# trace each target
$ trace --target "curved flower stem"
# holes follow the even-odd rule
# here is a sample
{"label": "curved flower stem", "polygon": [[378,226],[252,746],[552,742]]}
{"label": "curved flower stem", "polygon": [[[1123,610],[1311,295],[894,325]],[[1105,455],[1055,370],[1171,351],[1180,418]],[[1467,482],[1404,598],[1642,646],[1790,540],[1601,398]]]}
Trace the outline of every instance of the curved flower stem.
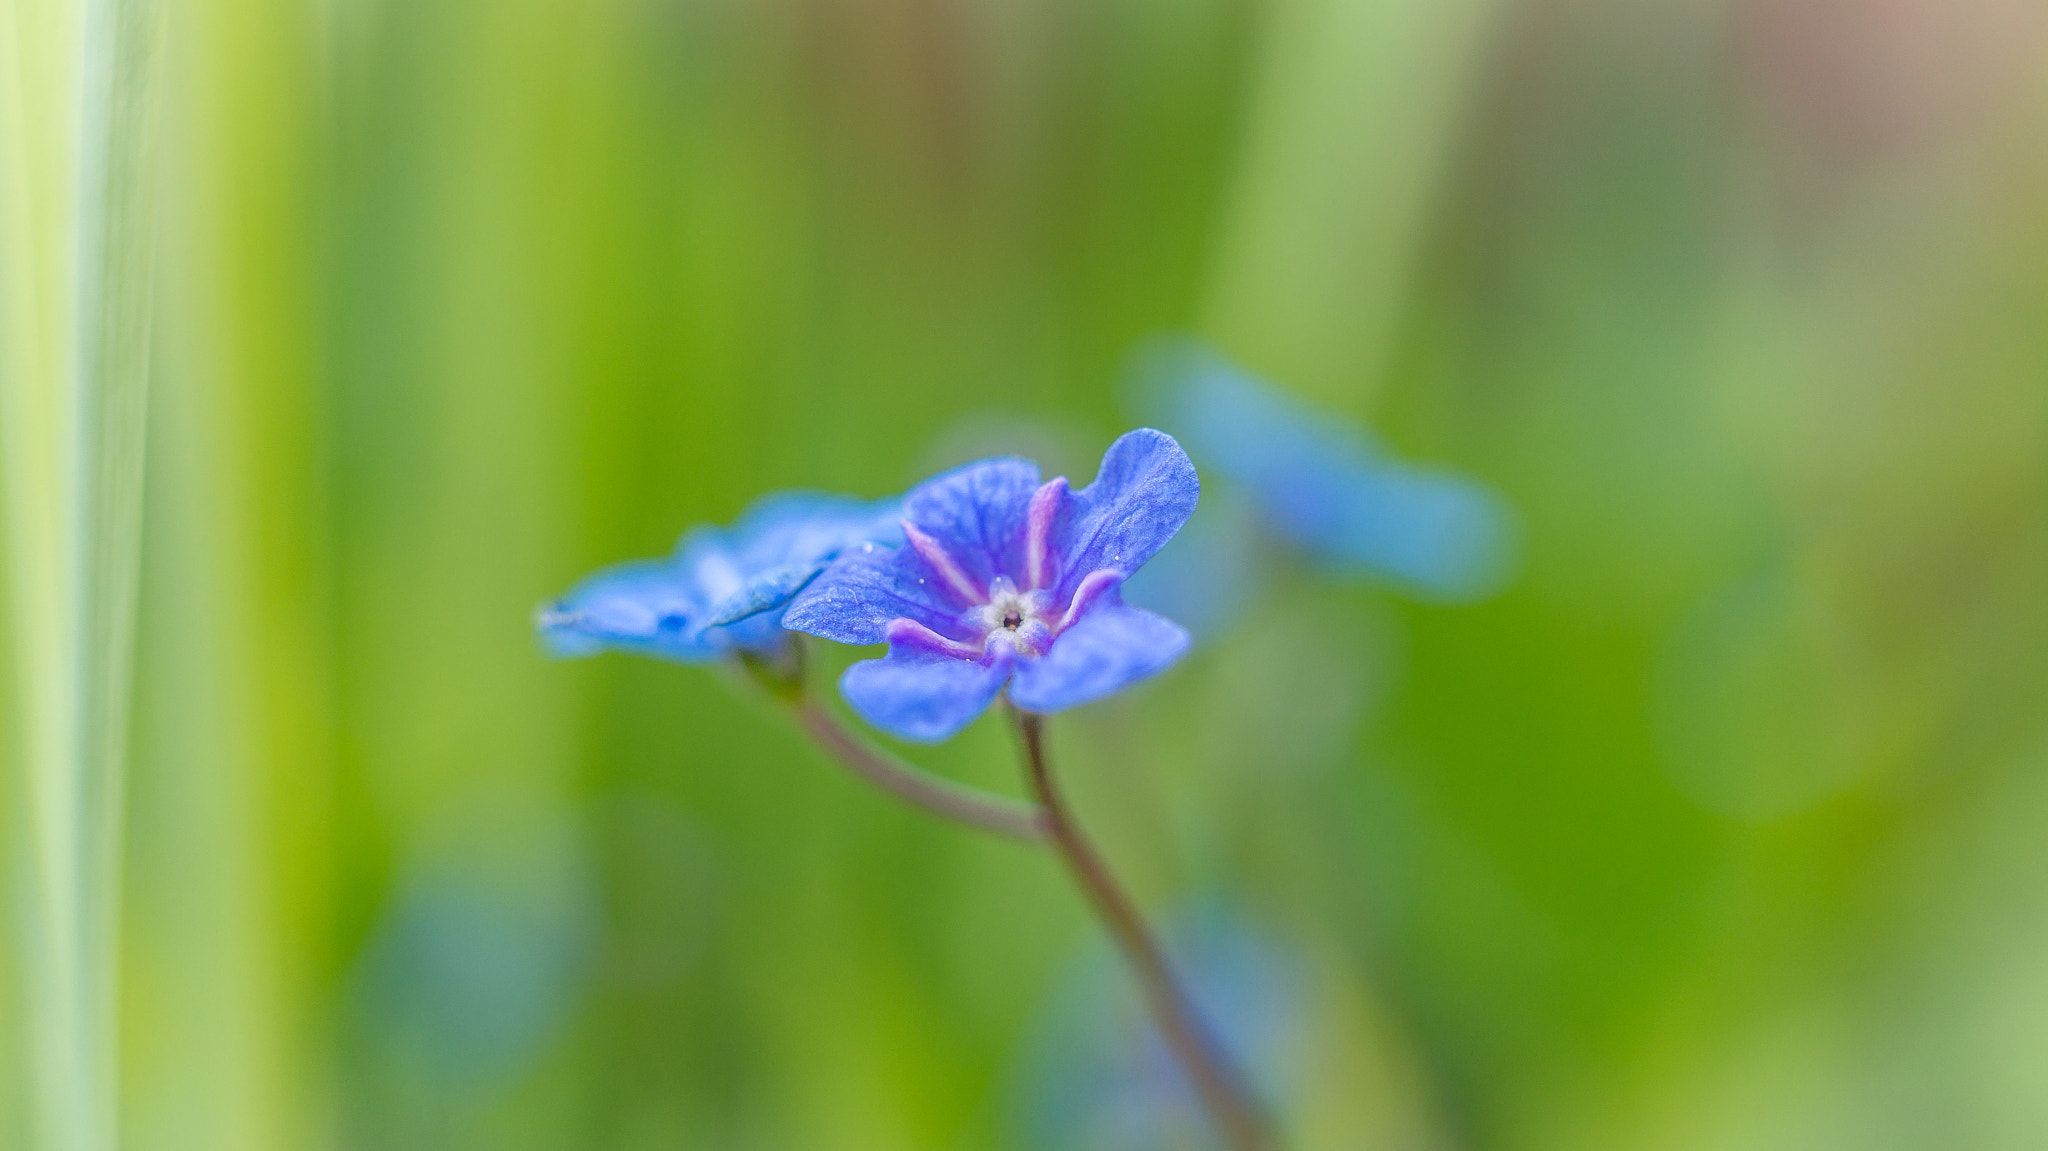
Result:
{"label": "curved flower stem", "polygon": [[1053,834],[1048,813],[1035,805],[1023,803],[941,778],[905,764],[856,735],[810,698],[799,698],[790,703],[797,719],[812,738],[850,770],[885,791],[938,816],[1001,835],[1035,843],[1047,840]]}
{"label": "curved flower stem", "polygon": [[1240,1075],[1228,1063],[1203,1028],[1160,947],[1131,899],[1117,884],[1101,858],[1074,821],[1054,781],[1043,748],[1041,716],[1012,708],[1025,754],[1030,785],[1046,816],[1050,838],[1083,888],[1091,904],[1135,971],[1151,1012],[1169,1046],[1234,1151],[1270,1151],[1275,1146],[1265,1118]]}

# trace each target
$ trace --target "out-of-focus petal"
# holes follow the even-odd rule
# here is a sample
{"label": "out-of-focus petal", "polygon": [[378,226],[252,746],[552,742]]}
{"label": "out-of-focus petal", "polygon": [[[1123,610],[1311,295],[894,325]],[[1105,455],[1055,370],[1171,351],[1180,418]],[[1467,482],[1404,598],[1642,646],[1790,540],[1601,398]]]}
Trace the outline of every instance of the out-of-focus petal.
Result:
{"label": "out-of-focus petal", "polygon": [[1258,487],[1266,480],[1291,473],[1340,471],[1367,464],[1382,453],[1362,430],[1332,413],[1318,412],[1275,387],[1250,375],[1198,340],[1170,337],[1150,341],[1133,354],[1130,370],[1130,400],[1139,415],[1171,430],[1191,453],[1235,480]]}
{"label": "out-of-focus petal", "polygon": [[1054,553],[1060,568],[1057,599],[1065,599],[1090,572],[1104,568],[1133,573],[1169,541],[1194,511],[1201,488],[1192,462],[1171,435],[1142,427],[1120,436],[1107,450],[1095,480],[1085,488],[1072,493],[1055,531]]}
{"label": "out-of-focus petal", "polygon": [[694,574],[711,606],[704,626],[722,627],[784,606],[839,554],[862,543],[899,544],[901,499],[866,501],[852,497],[805,491],[772,494],[755,502],[729,529],[701,529],[684,538],[678,560]]}
{"label": "out-of-focus petal", "polygon": [[842,643],[862,645],[885,641],[888,624],[896,618],[910,618],[949,638],[961,638],[959,611],[924,563],[910,548],[892,548],[864,543],[842,555],[793,599],[781,622],[783,627]]}
{"label": "out-of-focus petal", "polygon": [[728,625],[706,628],[706,637],[727,649],[737,649],[769,654],[783,648],[788,641],[780,622],[780,612],[768,611],[742,618]]}
{"label": "out-of-focus petal", "polygon": [[722,645],[703,636],[703,609],[674,564],[667,561],[637,561],[608,567],[586,578],[561,599],[541,609],[537,622],[542,641],[558,656],[586,656],[610,647],[624,648],[683,662],[698,662],[716,657]]}
{"label": "out-of-focus petal", "polygon": [[855,711],[870,723],[903,738],[921,742],[938,742],[955,734],[988,707],[1009,676],[1011,661],[1005,659],[989,665],[939,654],[913,644],[895,644],[886,658],[859,662],[848,668],[840,682],[842,694]]}
{"label": "out-of-focus petal", "polygon": [[1510,571],[1515,531],[1507,506],[1485,485],[1450,471],[1415,467],[1392,458],[1362,430],[1333,414],[1319,412],[1252,377],[1197,341],[1167,338],[1147,346],[1133,360],[1133,402],[1142,414],[1174,430],[1196,456],[1251,492],[1271,531],[1323,564],[1342,571],[1387,577],[1424,596],[1468,600],[1494,592]]}
{"label": "out-of-focus petal", "polygon": [[996,575],[1021,573],[1025,522],[1030,499],[1040,482],[1037,464],[1017,458],[998,458],[967,464],[918,485],[905,497],[903,517],[943,547],[974,582],[984,588]]}
{"label": "out-of-focus petal", "polygon": [[559,602],[544,607],[536,621],[543,640],[555,655],[580,657],[614,647],[690,662],[705,661],[733,648],[766,649],[781,643],[779,610],[833,558],[849,547],[901,541],[897,500],[870,501],[811,492],[785,492],[759,499],[730,529],[702,525],[686,532],[670,560],[624,563],[590,576]]}
{"label": "out-of-focus petal", "polygon": [[848,496],[799,490],[768,495],[752,504],[726,532],[728,546],[741,570],[750,573],[808,564],[821,566],[848,548],[866,541],[893,546],[901,542],[901,498],[868,501]]}
{"label": "out-of-focus petal", "polygon": [[496,844],[488,857],[449,851],[419,859],[401,879],[354,963],[344,1004],[365,1045],[361,1052],[416,1089],[459,1100],[514,1083],[552,1045],[587,984],[599,920],[599,892],[575,829],[564,812],[524,825],[517,841]]}
{"label": "out-of-focus petal", "polygon": [[1490,489],[1462,475],[1387,464],[1358,472],[1334,483],[1293,484],[1276,489],[1271,496],[1277,528],[1292,535],[1324,565],[1340,570],[1388,577],[1425,597],[1470,601],[1495,592],[1510,571],[1515,532],[1506,506]]}
{"label": "out-of-focus petal", "polygon": [[[1154,1027],[1136,989],[1107,945],[1099,942],[1076,957],[1056,982],[1019,1067],[1014,1144],[1027,1151],[1088,1147],[1140,1151],[1211,1145],[1214,1128],[1196,1093]],[[1298,948],[1267,934],[1222,905],[1206,901],[1162,924],[1165,944],[1207,1034],[1239,1073],[1250,1079],[1258,1097],[1277,1114],[1297,1119],[1304,1060],[1327,1034],[1314,1029],[1318,1017],[1306,1013],[1307,966]]]}
{"label": "out-of-focus petal", "polygon": [[1020,707],[1033,712],[1055,712],[1097,700],[1168,667],[1187,651],[1191,641],[1186,629],[1156,614],[1120,603],[1112,592],[1058,637],[1043,657],[1019,661],[1010,697]]}
{"label": "out-of-focus petal", "polygon": [[728,534],[724,529],[709,525],[698,525],[687,531],[679,542],[671,562],[681,582],[702,609],[738,593],[745,586],[745,578],[731,549]]}
{"label": "out-of-focus petal", "polygon": [[713,606],[707,614],[706,627],[719,627],[730,625],[785,605],[813,579],[826,565],[825,560],[801,563],[787,564],[757,573],[743,583],[740,589]]}

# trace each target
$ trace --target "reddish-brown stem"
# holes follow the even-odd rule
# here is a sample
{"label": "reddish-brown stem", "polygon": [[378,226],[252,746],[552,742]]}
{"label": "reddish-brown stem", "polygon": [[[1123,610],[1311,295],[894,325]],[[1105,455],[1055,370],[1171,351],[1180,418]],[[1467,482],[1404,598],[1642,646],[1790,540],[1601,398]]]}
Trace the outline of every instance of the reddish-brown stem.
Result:
{"label": "reddish-brown stem", "polygon": [[932,814],[1000,835],[1031,842],[1044,842],[1051,831],[1045,813],[1032,805],[991,794],[932,775],[899,762],[845,728],[827,711],[809,699],[799,699],[792,704],[796,717],[813,739],[847,768],[883,790]]}
{"label": "reddish-brown stem", "polygon": [[1025,756],[1029,784],[1043,811],[1049,837],[1086,893],[1088,900],[1132,966],[1150,1010],[1166,1042],[1234,1151],[1272,1151],[1274,1144],[1266,1119],[1245,1083],[1204,1030],[1160,947],[1132,900],[1125,894],[1074,820],[1052,776],[1044,750],[1041,716],[1012,708]]}

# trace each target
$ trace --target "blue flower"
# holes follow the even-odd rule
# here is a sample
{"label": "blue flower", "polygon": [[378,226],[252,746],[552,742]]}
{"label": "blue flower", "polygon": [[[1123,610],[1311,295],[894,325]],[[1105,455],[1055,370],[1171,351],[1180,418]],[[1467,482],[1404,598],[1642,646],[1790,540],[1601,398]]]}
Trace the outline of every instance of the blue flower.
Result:
{"label": "blue flower", "polygon": [[[1509,571],[1514,532],[1509,511],[1487,486],[1450,471],[1419,467],[1394,458],[1362,430],[1329,413],[1320,412],[1253,377],[1196,341],[1168,338],[1146,345],[1133,360],[1133,403],[1141,415],[1175,431],[1203,464],[1248,491],[1261,528],[1339,574],[1380,577],[1424,598],[1468,602],[1496,591]],[[1178,594],[1161,571],[1162,603]]]}
{"label": "blue flower", "polygon": [[1041,483],[1036,464],[1012,457],[969,464],[920,484],[904,500],[904,547],[867,547],[844,554],[789,605],[784,626],[847,644],[890,643],[888,657],[854,664],[840,681],[846,700],[871,723],[909,739],[937,742],[969,723],[1008,685],[1012,702],[1030,712],[1054,712],[1093,701],[1166,668],[1187,650],[1190,637],[1178,624],[1121,602],[1120,585],[1174,535],[1196,506],[1200,487],[1192,463],[1171,436],[1143,428],[1120,437],[1106,452],[1094,483],[1074,492],[1063,476]]}
{"label": "blue flower", "polygon": [[596,572],[538,614],[537,627],[550,650],[558,656],[587,656],[611,647],[686,662],[704,662],[734,651],[769,652],[783,643],[781,609],[843,550],[867,543],[891,544],[900,540],[899,499],[868,502],[849,497],[791,491],[761,498],[731,528],[700,526],[687,532],[670,558],[623,563]]}

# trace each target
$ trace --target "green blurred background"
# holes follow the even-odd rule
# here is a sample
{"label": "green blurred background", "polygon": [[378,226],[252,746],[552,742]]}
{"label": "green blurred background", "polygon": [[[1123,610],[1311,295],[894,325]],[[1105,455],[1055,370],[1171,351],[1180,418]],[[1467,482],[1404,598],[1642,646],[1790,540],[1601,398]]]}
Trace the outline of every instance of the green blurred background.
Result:
{"label": "green blurred background", "polygon": [[[155,310],[118,948],[118,1143],[132,1148],[1018,1148],[1021,1055],[1095,931],[1052,859],[935,824],[863,788],[720,675],[628,657],[550,663],[531,637],[533,607],[599,564],[665,552],[682,529],[785,486],[888,495],[983,443],[1027,443],[1079,481],[1127,418],[1116,386],[1130,346],[1161,329],[1196,332],[1261,374],[1374,427],[1409,458],[1458,467],[1498,487],[1522,521],[1519,575],[1486,603],[1439,607],[1292,569],[1248,617],[1157,683],[1054,722],[1051,736],[1084,818],[1150,908],[1224,900],[1294,955],[1306,1003],[1282,1110],[1299,1148],[2029,1149],[2048,1141],[2048,11],[2027,0],[497,0],[190,0],[168,7],[159,58]],[[32,1147],[35,984],[18,948],[2,968],[0,1142]],[[1007,735],[992,719],[917,760],[960,779],[1016,790]],[[8,836],[35,817],[14,788]]]}

